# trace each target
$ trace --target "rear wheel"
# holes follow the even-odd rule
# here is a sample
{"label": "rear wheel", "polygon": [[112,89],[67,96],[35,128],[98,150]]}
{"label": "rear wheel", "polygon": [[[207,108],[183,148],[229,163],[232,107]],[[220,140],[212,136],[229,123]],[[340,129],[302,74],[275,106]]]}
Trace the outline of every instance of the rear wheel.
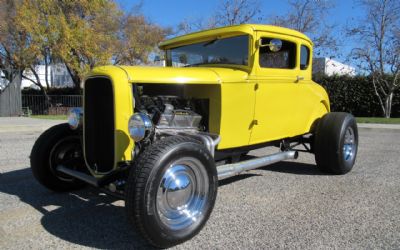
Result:
{"label": "rear wheel", "polygon": [[314,148],[316,162],[319,169],[323,172],[334,174],[344,174],[348,172],[352,169],[356,159],[358,144],[358,132],[356,122],[354,118],[351,114],[339,112],[333,112],[327,114],[321,118],[316,130]]}
{"label": "rear wheel", "polygon": [[32,171],[34,176],[42,185],[51,190],[60,192],[74,190],[83,187],[84,183],[57,171],[56,168],[59,164],[75,170],[83,170],[85,167],[83,156],[81,139],[77,132],[70,129],[68,124],[59,124],[48,129],[37,139],[32,149],[30,158]]}
{"label": "rear wheel", "polygon": [[205,224],[209,217],[213,208],[217,194],[218,180],[214,160],[206,148],[194,140],[184,137],[173,136],[164,139],[154,144],[141,154],[133,167],[128,180],[126,191],[126,208],[128,216],[134,223],[143,236],[154,246],[163,248],[173,246],[183,242],[195,236]]}

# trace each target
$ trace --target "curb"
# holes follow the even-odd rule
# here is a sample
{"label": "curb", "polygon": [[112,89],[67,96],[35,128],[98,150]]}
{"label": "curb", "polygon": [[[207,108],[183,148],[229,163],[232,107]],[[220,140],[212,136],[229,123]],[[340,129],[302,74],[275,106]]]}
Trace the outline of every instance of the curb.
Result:
{"label": "curb", "polygon": [[357,125],[359,129],[372,130],[400,130],[400,124],[385,124],[367,123],[358,123]]}
{"label": "curb", "polygon": [[0,126],[0,133],[7,133],[24,132],[43,132],[52,126],[31,127],[27,126],[7,126]]}
{"label": "curb", "polygon": [[29,132],[43,132],[49,128],[55,125],[66,122],[67,121],[59,120],[48,120],[50,121],[42,120],[38,120],[36,119],[34,120],[30,118],[19,118],[11,120],[7,119],[3,119],[5,120],[0,119],[0,133],[8,133]]}

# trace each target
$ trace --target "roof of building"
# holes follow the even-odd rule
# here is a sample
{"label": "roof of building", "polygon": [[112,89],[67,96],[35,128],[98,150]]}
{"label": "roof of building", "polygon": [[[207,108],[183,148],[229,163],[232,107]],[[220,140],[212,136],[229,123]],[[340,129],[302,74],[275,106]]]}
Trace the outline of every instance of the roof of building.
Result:
{"label": "roof of building", "polygon": [[243,24],[239,25],[229,26],[218,28],[210,29],[192,33],[185,35],[176,37],[163,42],[158,46],[162,49],[165,49],[194,41],[204,38],[210,38],[217,37],[221,35],[238,34],[252,34],[256,31],[264,31],[273,33],[293,36],[302,39],[306,40],[312,44],[311,39],[304,34],[295,30],[290,29],[282,27],[269,25],[251,24]]}

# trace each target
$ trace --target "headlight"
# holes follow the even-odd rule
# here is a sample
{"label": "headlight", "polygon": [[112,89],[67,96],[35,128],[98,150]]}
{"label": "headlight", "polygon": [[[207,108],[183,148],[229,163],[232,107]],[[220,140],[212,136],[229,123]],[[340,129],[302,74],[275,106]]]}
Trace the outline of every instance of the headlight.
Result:
{"label": "headlight", "polygon": [[146,114],[142,113],[134,113],[136,114],[132,115],[129,121],[128,126],[129,133],[132,139],[137,142],[142,140],[148,137],[152,132],[154,128],[151,120]]}
{"label": "headlight", "polygon": [[82,126],[83,112],[82,108],[73,108],[72,110],[71,108],[68,119],[68,123],[71,129],[75,130]]}

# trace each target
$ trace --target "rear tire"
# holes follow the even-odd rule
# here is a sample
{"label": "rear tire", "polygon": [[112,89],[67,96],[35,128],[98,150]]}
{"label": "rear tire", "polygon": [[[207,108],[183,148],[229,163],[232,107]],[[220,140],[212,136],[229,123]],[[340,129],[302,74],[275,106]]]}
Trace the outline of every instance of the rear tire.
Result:
{"label": "rear tire", "polygon": [[68,124],[66,123],[54,126],[42,133],[36,141],[32,149],[30,157],[31,167],[34,176],[42,185],[51,190],[58,192],[62,192],[69,191],[81,188],[85,185],[84,183],[61,173],[57,172],[56,167],[60,164],[73,169],[85,170],[85,165],[83,157],[81,140],[78,132],[70,129]]}
{"label": "rear tire", "polygon": [[157,142],[144,151],[135,162],[128,179],[126,190],[126,207],[127,215],[142,235],[151,245],[162,248],[166,248],[179,244],[192,238],[203,228],[213,209],[217,193],[218,179],[214,159],[206,148],[197,141],[190,138],[179,136],[171,136]]}
{"label": "rear tire", "polygon": [[322,117],[317,127],[315,135],[315,141],[314,145],[315,159],[318,167],[322,172],[339,175],[348,173],[352,169],[356,159],[358,144],[358,131],[356,122],[354,118],[351,114],[340,112],[331,112]]}

